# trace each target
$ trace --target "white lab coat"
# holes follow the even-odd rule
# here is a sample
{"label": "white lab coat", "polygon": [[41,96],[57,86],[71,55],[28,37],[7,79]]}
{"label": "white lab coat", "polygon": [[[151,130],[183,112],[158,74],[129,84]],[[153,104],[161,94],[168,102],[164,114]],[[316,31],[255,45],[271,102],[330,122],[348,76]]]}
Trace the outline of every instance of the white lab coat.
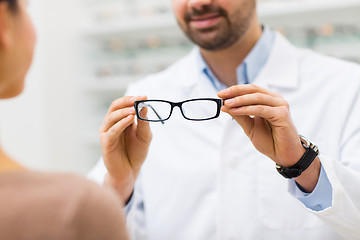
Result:
{"label": "white lab coat", "polygon": [[[185,120],[176,108],[173,115],[164,125],[160,123],[151,123],[153,139],[148,157],[144,165],[134,194],[133,217],[129,220],[134,236],[138,239],[145,234],[147,239],[157,240],[266,239],[360,239],[360,70],[358,65],[319,55],[308,50],[297,49],[285,40],[280,34],[276,34],[274,46],[268,61],[254,82],[282,95],[289,102],[293,120],[298,131],[319,146],[321,161],[333,188],[332,207],[319,212],[308,209],[289,192],[289,182],[276,172],[274,162],[265,156],[257,152],[238,124],[228,115],[222,112],[219,118],[211,121],[197,122]],[[163,99],[177,101],[201,97],[216,97],[216,91],[209,81],[197,67],[196,54],[192,52],[165,71],[151,76],[132,85],[128,91],[127,95],[148,95],[149,99]],[[92,175],[101,179],[105,172],[103,166],[93,170]]]}

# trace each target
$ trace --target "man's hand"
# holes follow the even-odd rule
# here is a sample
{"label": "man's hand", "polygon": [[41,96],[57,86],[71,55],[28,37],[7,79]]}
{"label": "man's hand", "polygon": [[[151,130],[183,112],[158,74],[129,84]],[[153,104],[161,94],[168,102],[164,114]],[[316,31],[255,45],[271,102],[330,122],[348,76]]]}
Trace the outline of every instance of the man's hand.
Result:
{"label": "man's hand", "polygon": [[[138,121],[138,124],[135,123],[135,116],[134,101],[139,100],[146,100],[145,96],[141,97],[125,97],[115,100],[111,105],[100,128],[100,140],[102,148],[104,162],[107,168],[108,173],[105,179],[105,184],[109,185],[115,189],[125,201],[129,198],[133,190],[134,184],[143,163],[147,155],[152,136],[149,125],[149,122],[143,121]],[[144,108],[142,111],[146,111]]]}
{"label": "man's hand", "polygon": [[[285,167],[291,166],[298,162],[305,152],[305,150],[300,141],[298,133],[293,123],[290,115],[289,106],[286,100],[278,94],[271,92],[264,88],[250,84],[245,85],[239,85],[233,86],[218,93],[219,97],[225,100],[222,110],[232,116],[241,126],[246,134],[252,142],[256,149],[270,158],[279,165]],[[295,179],[304,189],[311,192],[315,188],[320,172],[320,163],[317,157],[314,162],[308,169],[304,171],[302,175]]]}

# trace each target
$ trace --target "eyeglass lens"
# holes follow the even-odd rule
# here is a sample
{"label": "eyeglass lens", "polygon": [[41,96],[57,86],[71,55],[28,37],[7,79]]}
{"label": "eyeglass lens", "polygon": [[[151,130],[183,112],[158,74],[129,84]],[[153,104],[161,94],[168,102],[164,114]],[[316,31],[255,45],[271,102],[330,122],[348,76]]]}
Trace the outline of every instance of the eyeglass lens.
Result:
{"label": "eyeglass lens", "polygon": [[[160,121],[168,119],[170,117],[171,109],[171,104],[167,103],[168,102],[154,101],[147,101],[145,102],[140,102],[137,107],[137,110],[141,119],[145,119],[147,117],[148,120],[155,121]],[[143,111],[144,108],[148,109],[147,110],[147,111]],[[147,112],[147,116],[145,115],[146,113]]]}
{"label": "eyeglass lens", "polygon": [[182,110],[185,117],[189,119],[198,120],[207,119],[212,118],[216,116],[218,107],[216,102],[215,101],[207,100],[195,100],[191,101],[185,102],[182,105]]}

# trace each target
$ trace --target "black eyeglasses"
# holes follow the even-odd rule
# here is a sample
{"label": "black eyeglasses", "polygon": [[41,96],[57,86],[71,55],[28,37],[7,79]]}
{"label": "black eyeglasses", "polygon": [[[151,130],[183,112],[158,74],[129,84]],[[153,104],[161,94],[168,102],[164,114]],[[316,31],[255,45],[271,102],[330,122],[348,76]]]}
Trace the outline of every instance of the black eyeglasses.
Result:
{"label": "black eyeglasses", "polygon": [[[163,123],[170,118],[174,107],[179,107],[182,114],[185,119],[195,121],[201,121],[213,119],[219,116],[222,103],[222,99],[210,98],[200,98],[196,99],[192,99],[180,102],[172,102],[164,100],[145,100],[135,101],[134,105],[136,113],[137,118],[141,120],[153,122],[161,122]],[[147,116],[144,115],[142,109],[147,108]]]}

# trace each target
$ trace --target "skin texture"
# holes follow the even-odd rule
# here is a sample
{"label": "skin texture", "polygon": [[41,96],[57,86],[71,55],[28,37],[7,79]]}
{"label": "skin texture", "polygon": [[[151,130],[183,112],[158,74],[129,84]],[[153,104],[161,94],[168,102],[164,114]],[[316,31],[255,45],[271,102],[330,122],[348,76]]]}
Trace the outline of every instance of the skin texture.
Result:
{"label": "skin texture", "polygon": [[[25,0],[19,0],[15,10],[10,8],[7,2],[0,2],[0,99],[12,98],[20,94],[23,91],[26,74],[31,64],[33,56],[36,39],[36,35],[33,25],[26,8],[29,3]],[[0,145],[0,171],[24,170],[24,168],[9,157],[3,152]]]}
{"label": "skin texture", "polygon": [[[262,35],[262,29],[257,17],[255,0],[172,0],[173,9],[179,25],[187,36],[200,47],[200,53],[217,78],[229,88],[218,93],[219,97],[226,100],[222,110],[232,116],[243,129],[258,151],[264,154],[278,164],[285,167],[291,166],[297,162],[305,152],[291,118],[288,103],[280,95],[254,85],[237,85],[236,70]],[[145,99],[145,97],[125,97],[114,101],[109,110],[100,129],[104,160],[108,170],[106,182],[116,189],[123,197],[128,198],[131,193],[140,168],[146,157],[151,140],[151,133],[147,122],[141,121],[135,122],[133,105],[134,99]],[[320,162],[317,157],[309,168],[300,176],[295,179],[305,191],[310,192],[315,188],[320,172]],[[138,149],[136,155],[132,153],[134,147]]]}
{"label": "skin texture", "polygon": [[24,87],[25,76],[31,64],[33,56],[36,39],[35,31],[32,22],[26,9],[28,2],[25,0],[18,1],[18,6],[15,12],[10,10],[8,4],[5,2],[0,2],[0,79],[0,98],[10,98],[19,95],[22,91]]}

